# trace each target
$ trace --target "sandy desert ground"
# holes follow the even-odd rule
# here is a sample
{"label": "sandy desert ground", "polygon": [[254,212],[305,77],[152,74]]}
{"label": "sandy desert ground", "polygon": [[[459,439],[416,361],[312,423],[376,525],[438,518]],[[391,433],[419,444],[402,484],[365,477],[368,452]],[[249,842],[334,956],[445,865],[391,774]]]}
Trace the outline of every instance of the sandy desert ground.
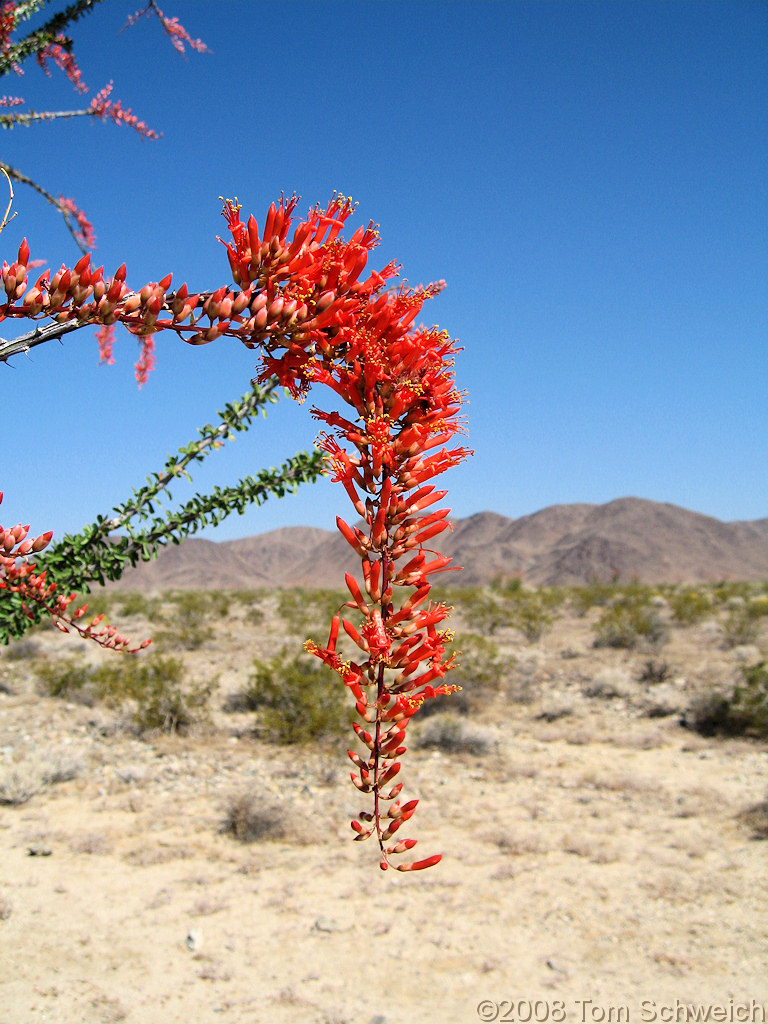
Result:
{"label": "sandy desert ground", "polygon": [[[405,789],[422,801],[412,823],[420,851],[445,853],[439,867],[411,875],[379,871],[373,844],[350,842],[349,819],[362,805],[349,781],[346,738],[302,748],[276,745],[254,734],[254,714],[221,710],[226,696],[243,686],[254,654],[267,655],[286,640],[273,595],[265,595],[261,620],[236,602],[199,649],[182,653],[191,679],[216,681],[210,721],[181,736],[138,732],[126,723],[125,710],[38,693],[35,659],[82,653],[92,664],[104,655],[50,630],[33,633],[0,655],[0,881],[0,1024],[82,1024],[194,1022],[198,1024],[473,1024],[480,1021],[592,1024],[768,1020],[768,876],[764,835],[768,789],[768,743],[740,738],[706,738],[680,725],[680,714],[698,691],[727,681],[766,650],[768,618],[755,645],[725,648],[716,621],[674,628],[658,656],[669,664],[669,678],[661,683],[638,682],[648,652],[592,647],[597,608],[580,617],[566,607],[536,642],[503,625],[493,637],[507,669],[460,722],[458,749],[412,745],[404,762]],[[220,830],[234,799],[246,795],[284,827],[282,833],[245,843]],[[152,629],[143,618],[114,616],[139,639]]]}

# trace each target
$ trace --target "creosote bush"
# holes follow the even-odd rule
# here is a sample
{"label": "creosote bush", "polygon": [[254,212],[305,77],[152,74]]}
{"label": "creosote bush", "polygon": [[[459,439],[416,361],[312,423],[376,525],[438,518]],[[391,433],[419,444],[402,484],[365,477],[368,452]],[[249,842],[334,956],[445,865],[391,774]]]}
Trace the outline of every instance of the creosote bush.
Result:
{"label": "creosote bush", "polygon": [[[149,597],[139,592],[130,591],[119,595],[116,599],[119,603],[119,613],[121,617],[139,616],[149,621],[158,619],[162,612],[162,601],[156,597]],[[90,609],[90,597],[89,599],[89,611]]]}
{"label": "creosote bush", "polygon": [[758,739],[768,739],[768,663],[762,661],[751,666],[742,666],[740,679],[731,692],[714,691],[704,695],[695,700],[684,716],[684,724],[705,736],[719,735],[742,736]]}
{"label": "creosote bush", "polygon": [[489,588],[461,588],[461,605],[465,618],[475,627],[492,637],[500,628],[512,628],[520,631],[529,642],[535,642],[552,623],[552,612],[563,600],[562,590],[544,587],[533,589],[523,587],[519,579],[514,578],[510,581],[493,583]]}
{"label": "creosote bush", "polygon": [[691,625],[705,618],[714,614],[715,607],[712,594],[699,588],[687,587],[669,594],[667,598],[673,620],[677,623],[683,625]]}
{"label": "creosote bush", "polygon": [[723,644],[728,648],[755,643],[758,637],[762,609],[751,602],[746,602],[735,607],[728,613],[722,624],[723,632]]}
{"label": "creosote bush", "polygon": [[79,658],[54,660],[44,659],[35,663],[34,670],[41,692],[53,697],[62,697],[88,704],[100,701],[115,709],[132,703],[132,720],[141,732],[155,729],[167,732],[185,732],[194,724],[205,720],[207,704],[216,682],[189,684],[185,682],[184,664],[180,659],[152,654],[142,659],[126,658],[106,665],[88,666]]}
{"label": "creosote bush", "polygon": [[19,763],[8,766],[0,765],[0,805],[21,806],[50,786],[69,781],[78,777],[82,770],[82,764],[79,759],[66,752],[42,752],[38,751],[34,757],[28,757]]}
{"label": "creosote bush", "polygon": [[142,659],[123,659],[121,664],[112,670],[117,689],[123,688],[127,697],[135,701],[133,719],[140,732],[155,730],[184,733],[193,725],[204,721],[207,717],[207,707],[216,679],[206,683],[184,684],[185,671],[183,662],[177,658],[155,656]]}
{"label": "creosote bush", "polygon": [[768,840],[768,796],[767,798],[748,808],[737,817],[741,823],[751,830],[752,838],[756,840]]}
{"label": "creosote bush", "polygon": [[225,618],[229,613],[231,598],[226,592],[212,591],[182,591],[168,595],[168,599],[172,606],[163,616],[163,621],[169,624],[170,629],[157,632],[157,641],[167,644],[173,644],[185,650],[196,650],[213,637],[213,629],[209,623],[212,618]]}
{"label": "creosote bush", "polygon": [[302,587],[280,590],[278,597],[278,614],[290,632],[300,635],[320,631],[328,620],[337,612],[340,606],[348,599],[348,595],[342,592],[325,589],[313,589]]}
{"label": "creosote bush", "polygon": [[607,606],[596,623],[594,646],[618,648],[632,650],[641,645],[652,647],[660,646],[667,639],[667,630],[658,613],[644,594],[622,593]]}
{"label": "creosote bush", "polygon": [[344,686],[325,667],[301,655],[289,656],[284,651],[268,661],[254,659],[252,673],[241,695],[243,707],[258,713],[258,721],[267,737],[281,744],[299,744],[343,735],[349,727],[351,716],[345,697]]}
{"label": "creosote bush", "polygon": [[615,582],[611,584],[593,580],[589,584],[571,588],[570,595],[571,603],[579,616],[584,616],[592,607],[605,607],[617,596],[617,586]]}
{"label": "creosote bush", "polygon": [[514,658],[501,654],[497,645],[493,640],[476,633],[468,632],[454,635],[448,650],[450,654],[456,653],[457,659],[454,678],[458,684],[467,689],[493,690],[498,691],[514,666]]}

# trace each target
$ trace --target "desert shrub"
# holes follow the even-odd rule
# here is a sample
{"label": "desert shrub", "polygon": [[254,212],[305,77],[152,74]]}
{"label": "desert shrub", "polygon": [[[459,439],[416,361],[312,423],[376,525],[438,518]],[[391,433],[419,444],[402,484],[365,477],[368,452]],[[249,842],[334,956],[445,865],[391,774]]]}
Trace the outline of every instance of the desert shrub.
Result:
{"label": "desert shrub", "polygon": [[308,610],[307,592],[303,587],[285,590],[279,590],[278,595],[277,612],[284,627],[289,631],[295,633],[302,633],[311,628],[312,616]]}
{"label": "desert shrub", "polygon": [[523,586],[523,581],[521,575],[507,576],[497,572],[491,580],[490,585],[491,589],[508,595],[519,591]]}
{"label": "desert shrub", "polygon": [[545,607],[552,609],[561,608],[566,604],[569,594],[567,588],[562,586],[550,586],[546,587],[540,587],[537,591]]}
{"label": "desert shrub", "polygon": [[113,705],[119,706],[128,701],[134,702],[133,720],[141,732],[155,729],[167,732],[186,732],[191,725],[204,719],[207,704],[216,680],[203,684],[187,684],[184,679],[185,673],[183,661],[177,658],[155,655],[142,658],[122,658],[117,662],[102,666],[93,673],[98,696]]}
{"label": "desert shrub", "polygon": [[262,609],[258,607],[264,596],[264,591],[260,590],[239,590],[231,592],[231,597],[233,601],[247,609],[249,622],[261,622],[264,618],[264,613]]}
{"label": "desert shrub", "polygon": [[275,839],[282,838],[286,832],[285,814],[279,806],[267,800],[258,799],[251,791],[232,796],[226,805],[224,817],[220,830],[222,834],[230,835],[242,843],[250,843],[263,839]]}
{"label": "desert shrub", "polygon": [[0,770],[0,805],[13,806],[21,806],[45,789],[45,782],[41,773],[36,766],[26,761],[21,764]]}
{"label": "desert shrub", "polygon": [[740,733],[760,738],[768,738],[768,663],[763,661],[751,666],[743,666],[741,670],[742,678],[734,689],[732,701],[732,719],[738,724]]}
{"label": "desert shrub", "polygon": [[710,736],[729,733],[729,716],[730,700],[727,694],[718,690],[713,690],[697,696],[685,712],[682,719],[683,725],[705,736]]}
{"label": "desert shrub", "polygon": [[288,630],[296,635],[325,629],[325,623],[336,613],[341,604],[349,599],[349,594],[332,591],[314,590],[302,587],[286,590],[280,590],[278,598],[278,614]]}
{"label": "desert shrub", "polygon": [[35,664],[34,669],[40,691],[49,696],[59,696],[89,704],[99,700],[114,708],[122,707],[126,702],[134,703],[133,720],[140,730],[158,729],[170,732],[182,732],[204,717],[204,710],[215,683],[184,685],[184,663],[176,658],[152,655],[143,657],[117,656],[98,666],[88,666],[80,659],[43,660]]}
{"label": "desert shrub", "polygon": [[419,719],[446,712],[462,715],[469,714],[486,702],[490,693],[499,692],[514,669],[515,657],[501,654],[496,643],[489,638],[475,633],[456,634],[447,648],[447,655],[457,654],[456,668],[447,677],[447,682],[461,687],[458,692],[438,696],[425,702],[419,710]]}
{"label": "desert shrub", "polygon": [[546,628],[551,625],[552,619],[545,596],[542,592],[519,590],[511,604],[510,625],[522,632],[528,641],[533,642],[539,639]]}
{"label": "desert shrub", "polygon": [[156,597],[149,597],[138,592],[131,591],[120,595],[119,616],[123,617],[136,616],[141,616],[148,620],[160,618],[162,605],[160,599]]}
{"label": "desert shrub", "polygon": [[290,658],[283,651],[267,662],[254,658],[253,671],[243,692],[243,699],[247,707],[258,713],[260,723],[271,738],[282,744],[297,744],[345,733],[352,719],[344,686],[339,677],[317,661],[298,655]]}
{"label": "desert shrub", "polygon": [[629,673],[622,669],[610,668],[604,668],[596,673],[592,679],[584,684],[582,691],[586,697],[611,700],[610,699],[627,697],[631,693],[630,678]]}
{"label": "desert shrub", "polygon": [[748,808],[738,816],[739,821],[751,830],[753,839],[760,840],[768,840],[768,797],[766,799]]}
{"label": "desert shrub", "polygon": [[734,687],[731,693],[713,691],[698,698],[685,713],[684,724],[704,735],[717,735],[745,736],[762,739],[768,739],[768,663],[763,661],[751,666],[742,666],[740,680]]}
{"label": "desert shrub", "polygon": [[743,600],[749,597],[752,589],[751,584],[744,582],[722,581],[713,587],[711,591],[713,599],[716,603],[722,606],[726,605],[735,598]]}
{"label": "desert shrub", "polygon": [[173,610],[163,616],[163,620],[170,623],[171,629],[157,632],[157,641],[178,646],[185,650],[196,650],[213,637],[213,630],[209,623],[212,617],[226,615],[229,605],[226,595],[209,592],[186,591],[169,595],[169,600],[173,605]]}
{"label": "desert shrub", "polygon": [[416,747],[437,749],[451,754],[464,753],[475,755],[488,754],[496,745],[496,739],[489,730],[473,724],[454,714],[447,712],[431,716],[420,725],[415,739]]}
{"label": "desert shrub", "polygon": [[583,616],[593,607],[606,607],[616,596],[616,583],[607,584],[594,579],[587,585],[571,588],[571,602],[574,609],[579,616]]}
{"label": "desert shrub", "polygon": [[668,601],[672,616],[675,622],[682,625],[691,625],[713,613],[714,607],[713,600],[710,594],[697,588],[687,587],[669,594]]}
{"label": "desert shrub", "polygon": [[350,594],[346,591],[327,589],[318,589],[310,592],[310,602],[314,609],[313,616],[316,622],[325,628],[339,609],[341,605],[350,600]]}
{"label": "desert shrub", "polygon": [[638,677],[640,682],[655,684],[660,684],[668,680],[672,674],[672,669],[666,661],[657,661],[653,659],[648,659],[644,664]]}
{"label": "desert shrub", "polygon": [[46,696],[73,699],[88,703],[93,703],[93,669],[89,669],[81,657],[72,657],[53,660],[46,658],[36,660],[32,666],[39,692]]}
{"label": "desert shrub", "polygon": [[469,633],[455,634],[447,649],[448,654],[457,653],[457,667],[450,673],[449,682],[462,686],[470,690],[477,688],[498,690],[514,666],[514,658],[501,654],[496,643],[490,639],[479,634]]}
{"label": "desert shrub", "polygon": [[25,661],[33,659],[40,652],[40,642],[27,636],[11,641],[5,651],[4,660],[17,661]]}
{"label": "desert shrub", "polygon": [[738,605],[729,612],[722,623],[724,645],[729,648],[754,643],[758,636],[760,624],[761,611],[750,602]]}
{"label": "desert shrub", "polygon": [[657,646],[666,639],[666,629],[657,612],[645,597],[625,593],[616,598],[602,613],[595,626],[594,646],[628,649],[633,649],[642,644],[649,646]]}
{"label": "desert shrub", "polygon": [[478,588],[466,588],[462,594],[462,616],[467,621],[490,636],[495,634],[499,628],[509,625],[511,620],[509,605],[501,599],[499,595],[491,591]]}

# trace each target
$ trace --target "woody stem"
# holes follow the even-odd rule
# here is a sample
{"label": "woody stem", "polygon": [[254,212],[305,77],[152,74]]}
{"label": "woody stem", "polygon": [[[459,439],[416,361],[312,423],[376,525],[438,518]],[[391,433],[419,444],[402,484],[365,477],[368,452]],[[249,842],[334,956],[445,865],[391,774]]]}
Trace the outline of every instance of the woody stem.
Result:
{"label": "woody stem", "polygon": [[[373,754],[374,760],[374,817],[376,830],[380,848],[384,851],[380,815],[380,788],[379,783],[380,761],[381,723],[383,697],[385,690],[385,662],[381,661],[378,667],[376,717]],[[385,626],[389,611],[383,599],[387,589],[387,581],[389,562],[388,550],[384,548],[381,553],[381,612],[382,622]]]}

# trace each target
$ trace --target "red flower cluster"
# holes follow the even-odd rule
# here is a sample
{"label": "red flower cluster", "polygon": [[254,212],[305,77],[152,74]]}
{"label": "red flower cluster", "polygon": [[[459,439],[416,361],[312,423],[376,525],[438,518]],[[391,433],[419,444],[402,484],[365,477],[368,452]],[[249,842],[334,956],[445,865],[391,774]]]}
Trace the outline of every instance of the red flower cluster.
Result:
{"label": "red flower cluster", "polygon": [[[101,626],[104,616],[99,614],[86,625],[80,623],[87,610],[86,604],[70,615],[67,611],[68,607],[75,599],[75,593],[66,597],[56,594],[57,584],[46,582],[46,571],[35,573],[36,564],[28,560],[29,556],[41,552],[49,544],[53,534],[49,531],[33,539],[28,537],[30,527],[19,524],[7,530],[0,525],[0,589],[18,594],[21,599],[23,609],[30,619],[34,617],[29,606],[34,603],[46,612],[60,631],[68,633],[72,627],[83,637],[94,641],[105,648],[128,653],[134,653],[148,646],[152,640],[146,640],[137,647],[131,647],[131,641],[119,633],[114,626],[107,625]],[[0,503],[3,496],[0,491]]]}
{"label": "red flower cluster", "polygon": [[71,216],[77,226],[74,230],[76,240],[84,246],[94,248],[96,238],[92,224],[82,210],[78,208],[73,199],[59,195],[59,204],[65,217]]}
{"label": "red flower cluster", "polygon": [[[264,350],[262,380],[274,373],[299,396],[315,383],[325,384],[351,408],[350,418],[313,408],[311,413],[334,431],[321,435],[320,445],[365,527],[354,527],[337,518],[337,527],[361,560],[362,587],[349,572],[345,578],[352,599],[342,607],[356,611],[359,625],[337,613],[326,647],[310,641],[305,646],[336,671],[352,693],[363,724],[354,728],[368,754],[348,753],[359,772],[351,775],[356,788],[373,797],[373,807],[351,823],[359,841],[376,834],[385,870],[393,856],[410,850],[416,841],[394,836],[414,812],[417,800],[400,804],[401,783],[391,784],[399,772],[407,725],[424,701],[457,688],[441,682],[454,663],[445,651],[452,634],[439,628],[450,609],[429,603],[430,576],[447,568],[450,560],[426,549],[425,544],[448,527],[448,509],[425,512],[446,495],[428,481],[470,454],[465,447],[445,447],[463,428],[459,415],[462,402],[452,374],[453,342],[438,329],[411,328],[425,300],[440,291],[443,283],[416,290],[382,291],[394,266],[360,280],[377,235],[373,226],[358,229],[348,243],[341,240],[340,231],[353,208],[348,200],[337,196],[323,213],[317,210],[297,227],[289,243],[287,233],[294,201],[271,208],[262,238],[252,217],[245,226],[234,203],[224,207],[234,243],[226,246],[235,279],[242,286],[257,282],[265,299],[260,311],[263,332],[278,320],[284,328],[258,340]],[[357,660],[343,660],[337,649],[340,625],[362,654]],[[418,870],[439,862],[440,855],[396,866],[401,870]]]}
{"label": "red flower cluster", "polygon": [[[312,414],[330,429],[319,437],[336,481],[341,483],[363,525],[350,525],[339,517],[338,528],[361,561],[361,579],[345,575],[351,598],[334,617],[326,646],[308,640],[307,649],[327,663],[351,690],[362,724],[354,728],[367,753],[351,752],[354,785],[374,801],[352,824],[358,841],[376,834],[384,870],[392,857],[410,850],[416,841],[393,837],[412,815],[417,801],[400,804],[401,783],[391,784],[400,771],[406,727],[424,701],[457,689],[443,681],[454,660],[445,653],[452,634],[441,627],[451,609],[429,602],[430,577],[449,568],[450,559],[425,546],[448,527],[448,509],[428,511],[447,494],[434,488],[433,478],[471,454],[467,448],[447,446],[464,429],[453,371],[454,343],[443,330],[412,326],[425,301],[442,290],[443,282],[416,289],[385,290],[386,282],[397,273],[395,264],[365,274],[369,254],[379,239],[373,223],[357,229],[347,242],[340,235],[354,205],[336,195],[326,209],[316,207],[289,233],[297,198],[271,205],[261,233],[253,216],[244,224],[237,203],[226,201],[223,212],[232,238],[225,246],[237,291],[223,286],[212,292],[191,295],[185,285],[171,293],[171,275],[131,292],[123,265],[110,281],[84,257],[73,268],[42,275],[30,289],[27,279],[28,246],[22,242],[16,262],[1,266],[7,301],[0,305],[0,318],[21,317],[99,325],[102,357],[111,358],[110,326],[120,322],[142,340],[144,370],[152,359],[151,336],[170,329],[191,344],[204,344],[226,335],[261,351],[261,380],[274,375],[300,399],[315,383],[327,386],[350,408],[347,416],[313,407]],[[337,648],[341,627],[361,654],[347,661]],[[395,866],[400,870],[416,870],[437,863],[439,855]]]}
{"label": "red flower cluster", "polygon": [[170,18],[164,15],[154,1],[150,1],[145,7],[128,18],[125,27],[129,27],[136,23],[142,16],[148,15],[152,12],[156,14],[164,30],[168,34],[175,49],[181,54],[185,54],[185,44],[199,52],[208,52],[208,47],[199,39],[192,39],[187,31],[176,17]]}
{"label": "red flower cluster", "polygon": [[161,135],[149,127],[128,109],[123,108],[121,101],[109,99],[114,84],[110,81],[91,101],[91,109],[94,115],[102,119],[109,118],[117,124],[131,127],[144,137],[151,139],[158,139]]}
{"label": "red flower cluster", "polygon": [[83,93],[88,92],[88,88],[82,78],[82,73],[73,55],[65,48],[67,41],[64,36],[58,35],[56,43],[49,44],[39,51],[37,55],[37,63],[49,78],[50,74],[47,63],[50,58],[61,69],[72,84],[76,91]]}

